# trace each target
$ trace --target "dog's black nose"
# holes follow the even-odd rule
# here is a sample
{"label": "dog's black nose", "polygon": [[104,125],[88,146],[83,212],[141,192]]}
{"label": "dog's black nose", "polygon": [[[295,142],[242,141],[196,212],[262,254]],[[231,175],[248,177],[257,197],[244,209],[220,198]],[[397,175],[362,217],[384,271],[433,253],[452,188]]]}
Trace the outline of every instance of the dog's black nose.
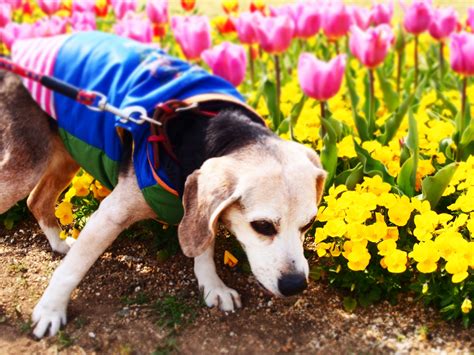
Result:
{"label": "dog's black nose", "polygon": [[289,296],[297,294],[301,292],[307,288],[307,283],[306,278],[304,274],[298,274],[287,274],[280,277],[278,281],[278,287],[282,295]]}

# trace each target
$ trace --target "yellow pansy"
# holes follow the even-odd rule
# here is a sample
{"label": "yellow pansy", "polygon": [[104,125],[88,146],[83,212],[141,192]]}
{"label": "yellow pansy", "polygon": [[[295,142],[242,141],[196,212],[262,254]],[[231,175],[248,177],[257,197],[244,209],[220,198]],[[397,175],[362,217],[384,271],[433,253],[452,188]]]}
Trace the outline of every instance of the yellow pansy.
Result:
{"label": "yellow pansy", "polygon": [[384,257],[386,266],[387,266],[389,272],[394,273],[401,273],[405,271],[406,271],[407,257],[407,253],[404,251],[397,249],[393,249],[389,254]]}
{"label": "yellow pansy", "polygon": [[62,201],[56,208],[55,212],[55,216],[59,219],[61,224],[64,225],[68,225],[72,223],[73,221],[73,215],[72,210],[73,206],[70,202],[66,201]]}

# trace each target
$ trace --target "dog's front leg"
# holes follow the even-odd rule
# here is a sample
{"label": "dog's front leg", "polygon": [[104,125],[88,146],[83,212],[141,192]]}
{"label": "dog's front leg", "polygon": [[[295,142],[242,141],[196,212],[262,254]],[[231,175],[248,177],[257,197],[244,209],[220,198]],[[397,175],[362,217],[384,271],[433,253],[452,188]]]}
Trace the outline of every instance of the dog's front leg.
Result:
{"label": "dog's front leg", "polygon": [[241,308],[241,302],[239,294],[233,289],[227,287],[217,274],[214,259],[214,241],[204,253],[194,258],[194,270],[198,281],[199,287],[203,293],[205,303],[210,307],[219,306],[222,311],[234,311],[235,308]]}
{"label": "dog's front leg", "polygon": [[132,176],[122,179],[110,195],[101,203],[99,208],[91,217],[78,239],[55,272],[45,292],[33,312],[32,319],[35,325],[33,333],[38,338],[43,337],[49,329],[49,335],[55,335],[62,324],[66,324],[66,309],[71,294],[89,269],[100,256],[112,243],[121,231],[137,221],[152,217],[153,213],[146,203],[136,183],[136,178]]}

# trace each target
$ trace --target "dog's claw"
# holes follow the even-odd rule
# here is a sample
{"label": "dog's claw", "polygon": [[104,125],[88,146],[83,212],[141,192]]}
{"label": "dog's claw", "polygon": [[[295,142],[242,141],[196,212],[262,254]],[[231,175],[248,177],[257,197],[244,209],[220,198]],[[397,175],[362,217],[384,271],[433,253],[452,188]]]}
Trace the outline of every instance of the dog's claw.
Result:
{"label": "dog's claw", "polygon": [[34,337],[39,339],[45,336],[48,331],[48,336],[53,336],[57,334],[62,324],[66,324],[66,311],[56,307],[49,307],[46,305],[42,305],[41,301],[35,308],[33,312],[32,319],[33,323],[35,326],[33,333]]}
{"label": "dog's claw", "polygon": [[224,285],[219,285],[221,286],[210,288],[204,287],[204,298],[205,302],[208,307],[219,307],[223,311],[227,312],[231,312],[238,308],[242,307],[240,296],[237,291],[228,287]]}

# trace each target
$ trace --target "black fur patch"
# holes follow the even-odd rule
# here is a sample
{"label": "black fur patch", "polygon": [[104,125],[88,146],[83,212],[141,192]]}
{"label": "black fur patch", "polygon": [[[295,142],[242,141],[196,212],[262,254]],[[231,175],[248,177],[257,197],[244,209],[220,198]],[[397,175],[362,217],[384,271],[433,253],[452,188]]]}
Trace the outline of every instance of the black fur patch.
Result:
{"label": "black fur patch", "polygon": [[224,156],[244,147],[272,137],[273,133],[261,123],[253,121],[243,109],[228,109],[220,111],[216,116],[211,118],[190,112],[182,114],[168,123],[167,134],[179,163],[179,169],[173,168],[174,163],[164,167],[178,191],[182,195],[186,179],[194,170],[199,169],[206,160],[215,157]]}

